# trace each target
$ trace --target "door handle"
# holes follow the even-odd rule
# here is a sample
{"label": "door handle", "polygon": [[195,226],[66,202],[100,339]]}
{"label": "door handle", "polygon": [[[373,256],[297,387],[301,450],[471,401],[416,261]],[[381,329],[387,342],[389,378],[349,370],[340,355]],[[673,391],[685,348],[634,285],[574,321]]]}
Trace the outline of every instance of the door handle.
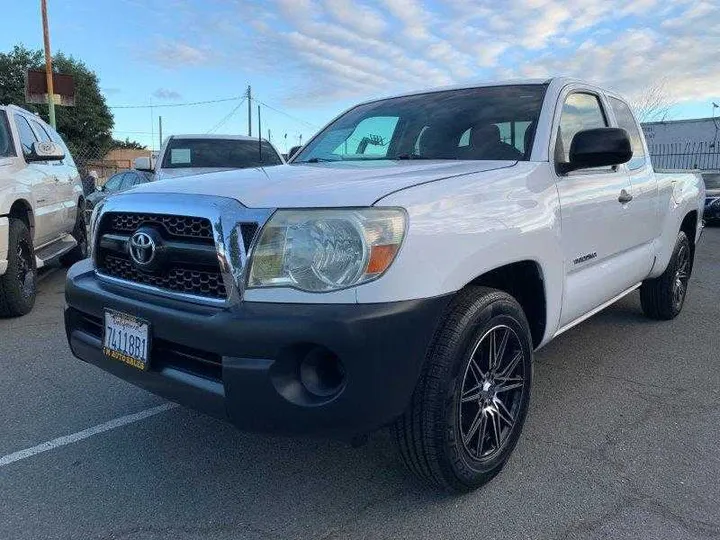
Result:
{"label": "door handle", "polygon": [[618,198],[618,201],[623,204],[629,203],[633,198],[633,196],[624,189],[622,189]]}

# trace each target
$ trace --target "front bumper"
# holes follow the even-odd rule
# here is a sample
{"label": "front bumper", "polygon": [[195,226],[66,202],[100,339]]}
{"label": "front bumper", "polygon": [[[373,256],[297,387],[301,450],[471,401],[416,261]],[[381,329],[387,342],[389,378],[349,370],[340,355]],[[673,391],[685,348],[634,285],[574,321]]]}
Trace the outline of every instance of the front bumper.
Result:
{"label": "front bumper", "polygon": [[[84,260],[69,271],[66,287],[66,332],[72,352],[79,358],[165,398],[229,421],[242,429],[253,431],[346,437],[366,433],[389,423],[402,413],[409,401],[416,384],[429,342],[449,300],[449,296],[420,300],[379,304],[287,304],[244,302],[231,309],[194,305],[162,298],[98,280],[89,262]],[[144,372],[105,357],[101,350],[102,320],[105,307],[129,313],[150,321],[152,328],[151,368]],[[344,368],[344,387],[336,394],[325,399],[309,394],[298,380],[299,365],[307,350],[317,346],[332,352],[340,359]]]}

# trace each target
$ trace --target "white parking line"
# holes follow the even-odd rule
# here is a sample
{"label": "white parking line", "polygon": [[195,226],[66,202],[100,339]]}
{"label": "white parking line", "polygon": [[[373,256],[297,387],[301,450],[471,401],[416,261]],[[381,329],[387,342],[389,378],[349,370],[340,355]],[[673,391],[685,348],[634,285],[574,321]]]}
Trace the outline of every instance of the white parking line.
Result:
{"label": "white parking line", "polygon": [[179,406],[174,403],[168,403],[132,414],[120,417],[84,430],[48,441],[33,447],[18,451],[7,455],[0,458],[0,468],[10,464],[56,448],[71,444],[90,437],[122,426],[127,425],[172,409]]}

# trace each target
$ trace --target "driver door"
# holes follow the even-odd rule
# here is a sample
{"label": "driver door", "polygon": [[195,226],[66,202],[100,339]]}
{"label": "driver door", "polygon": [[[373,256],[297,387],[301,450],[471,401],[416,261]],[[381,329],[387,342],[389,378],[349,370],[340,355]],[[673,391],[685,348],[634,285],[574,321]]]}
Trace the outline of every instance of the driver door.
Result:
{"label": "driver door", "polygon": [[[627,234],[633,226],[631,202],[621,203],[633,190],[625,169],[621,167],[604,167],[574,171],[556,178],[561,210],[561,244],[564,257],[565,283],[560,325],[562,327],[576,320],[621,293],[636,282],[636,270],[632,270],[632,235]],[[574,134],[583,130],[609,126],[608,116],[600,94],[592,91],[578,90],[569,92],[564,98],[556,132],[555,155],[556,163],[569,161],[569,150]]]}

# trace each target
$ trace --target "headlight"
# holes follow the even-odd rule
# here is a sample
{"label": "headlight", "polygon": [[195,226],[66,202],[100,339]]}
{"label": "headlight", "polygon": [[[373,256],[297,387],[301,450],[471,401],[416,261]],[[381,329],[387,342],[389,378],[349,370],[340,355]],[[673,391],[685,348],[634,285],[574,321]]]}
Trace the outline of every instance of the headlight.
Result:
{"label": "headlight", "polygon": [[375,279],[384,273],[392,263],[401,245],[406,230],[406,213],[400,209],[369,209],[312,210],[281,210],[276,212],[264,227],[251,256],[248,287],[290,287],[311,292],[325,292],[350,287]]}

